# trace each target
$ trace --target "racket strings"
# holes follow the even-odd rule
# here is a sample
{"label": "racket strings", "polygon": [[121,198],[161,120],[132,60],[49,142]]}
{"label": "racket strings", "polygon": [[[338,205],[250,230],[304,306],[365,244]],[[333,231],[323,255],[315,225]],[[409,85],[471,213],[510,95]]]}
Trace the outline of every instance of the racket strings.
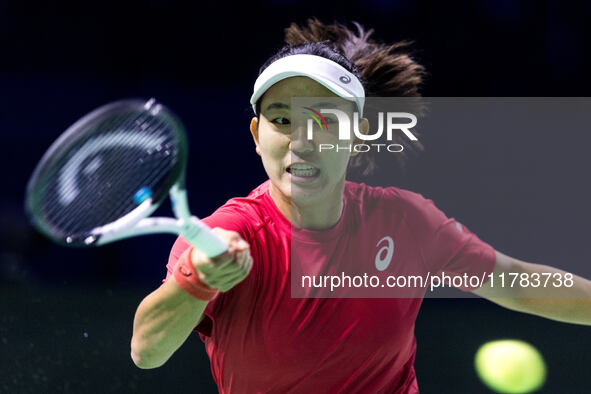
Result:
{"label": "racket strings", "polygon": [[[62,205],[66,205],[77,196],[78,192],[77,183],[73,181],[77,174],[77,170],[81,167],[83,163],[82,159],[86,159],[92,154],[91,149],[97,146],[92,144],[94,138],[91,133],[94,131],[105,129],[105,133],[103,136],[103,145],[112,145],[111,131],[117,127],[127,127],[127,124],[119,124],[121,118],[126,119],[121,115],[117,119],[109,120],[93,129],[85,130],[81,130],[81,134],[90,134],[90,138],[85,139],[80,141],[79,146],[73,155],[62,158],[61,162],[56,166],[61,169],[57,174],[60,187],[60,198]],[[87,163],[83,171],[90,177],[94,171],[103,163],[98,156],[94,156],[94,161]],[[94,164],[94,168],[89,170],[88,169]]]}
{"label": "racket strings", "polygon": [[[158,137],[160,141],[156,147],[145,150],[136,156],[129,155],[127,160],[119,164],[116,160],[108,171],[112,171],[124,169],[132,173],[127,177],[118,177],[117,182],[112,185],[113,189],[122,189],[127,188],[130,192],[130,201],[133,201],[134,194],[143,187],[149,185],[157,185],[159,180],[164,178],[165,173],[171,170],[176,161],[176,152],[175,145],[176,141],[173,134],[164,120],[156,118],[157,122],[147,126],[145,132],[152,136]],[[145,139],[145,135],[138,133],[137,138],[132,139],[134,144],[140,143],[139,139]],[[136,182],[137,187],[129,187],[125,184],[130,179]],[[117,199],[113,203],[121,200]]]}
{"label": "racket strings", "polygon": [[[153,191],[159,189],[159,180],[163,179],[165,174],[170,171],[175,161],[174,152],[171,141],[162,141],[162,144],[151,150],[140,152],[146,154],[140,154],[136,156],[128,155],[129,159],[123,163],[119,163],[114,162],[107,171],[122,171],[115,181],[111,183],[110,188],[114,190],[127,190],[128,194],[127,199],[123,200],[119,196],[114,193],[108,193],[103,197],[105,201],[104,205],[113,207],[106,214],[106,218],[117,218],[128,213],[137,206],[133,198],[136,193],[141,189],[147,186]],[[156,130],[164,124],[161,122],[154,127],[156,135]],[[106,223],[113,221],[109,220]]]}
{"label": "racket strings", "polygon": [[[103,185],[92,182],[92,178],[98,178],[97,172],[88,173],[84,178],[79,179],[79,170],[84,162],[77,163],[74,173],[66,173],[67,163],[71,163],[74,156],[88,158],[90,152],[87,146],[92,146],[93,139],[97,134],[103,136],[103,145],[109,145],[113,143],[110,133],[114,130],[126,128],[145,114],[139,114],[131,118],[127,113],[102,122],[98,126],[84,130],[80,130],[78,136],[86,134],[87,138],[81,139],[71,150],[73,154],[64,157],[56,166],[61,170],[52,174],[57,180],[51,179],[49,185],[60,185],[60,179],[66,179],[70,182],[57,191],[57,198],[51,197],[46,199],[48,220],[57,228],[66,228],[76,231],[76,227],[88,227],[84,222],[98,222],[102,216],[104,220],[109,220],[109,217],[105,217],[104,212],[100,207]],[[80,195],[79,181],[83,181],[86,186],[81,190],[92,190],[94,195]],[[112,173],[112,169],[104,169],[105,165],[97,164],[96,171]],[[60,196],[71,196],[72,200],[79,198],[74,204]],[[86,220],[81,223],[78,219],[84,211]],[[89,162],[83,167],[82,172],[93,163]],[[112,205],[114,201],[102,200],[107,204]],[[112,166],[115,162],[107,160],[106,163]],[[118,157],[129,158],[129,155],[122,154]],[[100,160],[99,156],[95,156],[93,160]],[[62,211],[65,207],[69,208],[67,212]]]}
{"label": "racket strings", "polygon": [[[112,194],[117,190],[121,190],[125,186],[129,186],[129,181],[135,178],[139,180],[142,173],[138,171],[128,171],[120,174],[119,181],[112,184],[111,187],[114,191],[111,193],[96,193],[93,195],[81,195],[80,198],[81,203],[74,205],[75,208],[66,216],[62,216],[61,220],[54,224],[59,228],[69,229],[68,233],[77,233],[91,230],[91,229],[111,222],[125,215],[137,206],[131,203],[132,198],[128,195],[126,199],[122,201]],[[152,172],[153,176],[151,179],[141,180],[131,191],[136,191],[148,184],[154,185],[154,180],[163,175],[168,169],[163,167],[160,171]],[[80,216],[86,219],[80,222]],[[150,170],[153,168],[148,168],[145,170]],[[90,211],[94,214],[89,215]],[[136,174],[140,176],[133,176]]]}
{"label": "racket strings", "polygon": [[[138,152],[131,152],[127,149],[114,149],[111,155],[115,157],[124,157],[125,161],[115,160],[107,160],[100,171],[104,176],[99,175],[94,179],[88,179],[89,184],[84,186],[88,190],[92,190],[94,194],[81,196],[85,204],[77,204],[78,209],[73,211],[70,219],[63,218],[67,221],[57,224],[61,227],[70,228],[76,224],[77,218],[88,209],[96,214],[87,219],[94,226],[111,222],[128,213],[136,207],[132,198],[136,191],[147,185],[154,185],[157,179],[161,178],[164,173],[169,170],[171,166],[162,166],[163,157],[155,157],[151,151],[142,150]],[[133,144],[138,144],[138,140],[139,134],[129,142]],[[127,198],[121,198],[120,193],[126,189]],[[88,225],[84,223],[77,223],[83,228],[88,229]],[[141,165],[137,166],[139,161]]]}
{"label": "racket strings", "polygon": [[[137,205],[133,198],[140,188],[149,187],[157,199],[162,194],[167,195],[170,181],[166,182],[167,176],[180,160],[178,147],[179,139],[174,123],[166,116],[153,116],[146,111],[131,113],[127,113],[110,116],[96,126],[80,130],[73,142],[64,147],[65,154],[49,169],[46,179],[42,180],[40,201],[42,201],[43,221],[50,227],[50,231],[60,238],[73,237],[83,237],[92,229],[114,221],[135,209]],[[65,184],[60,183],[60,177],[71,180]],[[74,159],[70,169],[67,165]]]}

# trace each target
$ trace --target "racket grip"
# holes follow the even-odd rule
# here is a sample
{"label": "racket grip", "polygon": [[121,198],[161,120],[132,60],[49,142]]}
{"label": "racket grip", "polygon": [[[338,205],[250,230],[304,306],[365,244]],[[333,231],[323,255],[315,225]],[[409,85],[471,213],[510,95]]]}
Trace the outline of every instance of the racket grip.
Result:
{"label": "racket grip", "polygon": [[200,250],[209,257],[214,257],[220,255],[228,249],[228,244],[213,233],[210,228],[195,217],[191,217],[191,221],[186,221],[182,228],[181,234],[186,241]]}

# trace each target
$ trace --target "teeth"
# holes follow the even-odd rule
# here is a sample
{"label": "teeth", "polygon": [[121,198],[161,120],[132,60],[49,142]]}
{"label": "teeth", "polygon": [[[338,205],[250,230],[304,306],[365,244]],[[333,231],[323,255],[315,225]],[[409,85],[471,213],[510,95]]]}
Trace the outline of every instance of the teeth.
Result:
{"label": "teeth", "polygon": [[288,170],[290,173],[296,176],[303,177],[310,177],[316,175],[318,171],[318,169],[310,165],[306,164],[301,164],[297,163],[299,164],[293,164]]}
{"label": "teeth", "polygon": [[291,174],[301,177],[308,177],[313,176],[317,173],[316,172],[315,170],[308,170],[304,171],[300,170],[293,170],[292,169]]}
{"label": "teeth", "polygon": [[315,167],[314,167],[310,165],[301,163],[296,163],[298,164],[294,164],[289,167],[293,170],[315,170]]}

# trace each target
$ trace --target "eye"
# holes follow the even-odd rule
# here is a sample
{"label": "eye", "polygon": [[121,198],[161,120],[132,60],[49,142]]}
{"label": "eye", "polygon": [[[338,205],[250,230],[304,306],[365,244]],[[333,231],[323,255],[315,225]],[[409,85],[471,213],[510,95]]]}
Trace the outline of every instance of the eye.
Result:
{"label": "eye", "polygon": [[278,117],[273,119],[272,118],[272,122],[280,125],[286,125],[290,124],[290,121],[286,118],[282,117]]}

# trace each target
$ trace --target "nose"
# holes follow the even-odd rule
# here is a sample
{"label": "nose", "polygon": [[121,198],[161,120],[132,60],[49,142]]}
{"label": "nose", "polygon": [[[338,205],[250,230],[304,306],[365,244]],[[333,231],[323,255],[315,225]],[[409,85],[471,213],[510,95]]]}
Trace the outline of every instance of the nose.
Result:
{"label": "nose", "polygon": [[293,152],[302,154],[303,153],[310,153],[314,151],[314,145],[313,141],[307,138],[307,127],[293,126],[290,136],[290,140],[289,149]]}

